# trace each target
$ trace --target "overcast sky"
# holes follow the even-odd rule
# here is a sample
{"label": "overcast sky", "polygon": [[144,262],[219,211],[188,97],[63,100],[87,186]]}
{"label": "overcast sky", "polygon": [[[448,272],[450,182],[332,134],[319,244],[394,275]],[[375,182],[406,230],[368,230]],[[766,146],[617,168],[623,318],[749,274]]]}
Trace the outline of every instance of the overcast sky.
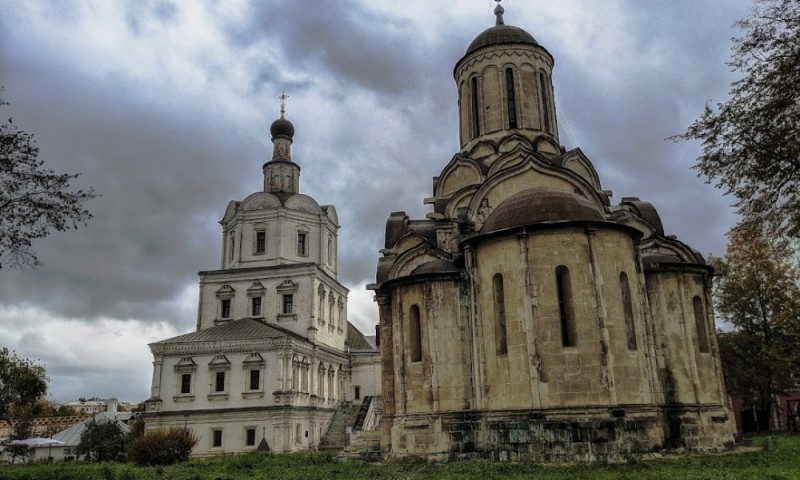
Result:
{"label": "overcast sky", "polygon": [[[278,95],[284,88],[289,95],[287,116],[296,127],[292,157],[302,166],[301,191],[337,208],[340,216],[340,281],[350,289],[350,321],[372,333],[378,311],[364,285],[373,281],[388,212],[402,210],[419,219],[428,211],[421,199],[431,195],[432,180],[458,150],[456,90],[452,70],[473,38],[494,23],[492,0],[218,0],[196,1],[138,0],[0,0],[0,82],[11,105],[0,110],[22,129],[35,134],[45,163],[58,171],[82,173],[77,185],[94,187],[100,196],[88,205],[95,217],[84,230],[54,234],[33,244],[43,267],[33,272],[0,271],[0,345],[46,363],[52,400],[71,401],[83,396],[115,397],[134,403],[148,398],[152,357],[146,344],[193,330],[196,319],[198,271],[219,268],[221,236],[219,221],[229,200],[240,200],[262,187],[261,165],[272,154],[268,126],[278,115]],[[707,102],[725,99],[732,76],[727,66],[734,21],[749,13],[749,0],[562,0],[558,1],[504,0],[506,22],[526,29],[555,56],[554,82],[562,143],[569,149],[579,147],[591,158],[615,204],[627,195],[653,202],[667,230],[703,253],[724,254],[726,232],[735,221],[729,199],[691,171],[699,146],[664,141],[687,127]]]}

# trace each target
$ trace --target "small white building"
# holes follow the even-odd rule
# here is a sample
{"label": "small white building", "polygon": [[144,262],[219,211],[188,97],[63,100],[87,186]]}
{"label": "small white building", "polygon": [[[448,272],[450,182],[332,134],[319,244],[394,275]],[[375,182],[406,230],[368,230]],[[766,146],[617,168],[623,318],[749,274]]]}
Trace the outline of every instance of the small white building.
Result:
{"label": "small white building", "polygon": [[347,319],[347,290],[338,280],[338,215],[333,205],[320,206],[315,199],[299,192],[300,166],[290,158],[295,126],[284,117],[282,104],[281,116],[270,128],[274,149],[272,159],[263,165],[264,187],[241,201],[230,201],[221,222],[223,237],[220,270],[200,272],[200,293],[197,326],[194,332],[150,344],[154,360],[152,387],[145,414],[146,430],[174,427],[189,429],[200,439],[192,454],[196,456],[253,451],[264,439],[271,451],[296,451],[317,448],[337,409],[366,395],[380,395],[379,353]]}

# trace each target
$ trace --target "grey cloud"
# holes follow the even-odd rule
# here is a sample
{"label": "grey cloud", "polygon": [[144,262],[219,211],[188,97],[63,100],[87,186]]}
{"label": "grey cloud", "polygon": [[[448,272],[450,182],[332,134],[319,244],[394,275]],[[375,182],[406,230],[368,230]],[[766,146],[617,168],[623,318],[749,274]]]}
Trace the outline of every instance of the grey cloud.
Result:
{"label": "grey cloud", "polygon": [[[49,57],[29,55],[23,42],[13,46],[4,40],[15,27],[13,14],[0,22],[0,79],[20,127],[35,132],[44,157],[58,170],[84,172],[81,183],[94,186],[103,196],[91,203],[95,218],[84,230],[57,234],[34,245],[46,265],[34,273],[0,272],[0,304],[8,305],[34,304],[58,316],[91,320],[103,317],[166,321],[180,329],[192,329],[195,313],[175,307],[175,299],[187,286],[197,285],[196,271],[218,267],[220,234],[217,223],[230,199],[241,199],[260,188],[260,165],[271,149],[263,131],[276,112],[267,110],[262,125],[247,125],[233,108],[210,111],[201,95],[193,103],[176,101],[183,93],[152,85],[150,92],[123,74],[110,72],[101,80],[79,78]],[[297,129],[293,151],[302,169],[301,189],[323,203],[334,204],[340,215],[340,280],[351,286],[373,281],[386,218],[391,211],[405,210],[414,218],[423,218],[428,209],[421,201],[431,193],[431,177],[438,174],[458,148],[457,97],[451,70],[473,37],[485,27],[485,19],[451,20],[440,32],[423,31],[424,24],[382,16],[354,1],[253,1],[253,15],[243,24],[220,24],[246,73],[243,85],[234,86],[252,103],[262,105],[285,87],[293,98],[322,96],[339,106],[334,113],[290,103],[290,116]],[[613,73],[614,85],[602,85],[575,60],[583,55],[546,38],[555,26],[522,24],[556,56],[556,92],[562,129],[568,121],[576,133],[575,145],[584,149],[599,170],[604,187],[614,189],[616,202],[623,196],[639,196],[656,204],[668,230],[704,253],[718,252],[731,217],[726,200],[689,170],[697,146],[667,143],[663,137],[682,131],[708,98],[724,96],[727,87],[728,25],[743,14],[748,0],[700,2],[625,2],[635,53],[632,63]],[[146,391],[147,372],[104,374],[59,358],[47,367],[65,398],[96,394],[133,384],[132,391]],[[181,15],[180,9],[159,11],[160,2],[130,3],[131,25],[146,37],[148,22],[169,22]],[[217,58],[202,59],[205,76],[217,87],[231,87],[231,74]],[[76,7],[64,29],[77,22],[80,9]],[[62,3],[53,1],[47,15],[57,15]],[[396,132],[389,120],[401,122],[406,128]]]}
{"label": "grey cloud", "polygon": [[150,21],[155,21],[159,23],[168,23],[174,20],[179,13],[179,9],[174,3],[163,0],[137,0],[126,2],[124,6],[125,10],[125,19],[129,29],[137,35],[145,35],[146,23]]}

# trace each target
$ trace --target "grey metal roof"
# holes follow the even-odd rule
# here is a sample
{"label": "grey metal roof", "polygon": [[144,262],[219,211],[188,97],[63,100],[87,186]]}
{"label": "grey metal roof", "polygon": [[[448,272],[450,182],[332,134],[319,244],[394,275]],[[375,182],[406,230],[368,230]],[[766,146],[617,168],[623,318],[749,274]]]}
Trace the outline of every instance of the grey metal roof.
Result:
{"label": "grey metal roof", "polygon": [[76,447],[80,441],[80,436],[86,429],[89,423],[93,420],[98,423],[107,423],[118,422],[123,433],[127,433],[130,429],[126,422],[131,418],[132,414],[129,412],[101,412],[95,414],[72,426],[52,436],[53,440],[58,440],[65,443],[65,447]]}
{"label": "grey metal roof", "polygon": [[351,350],[364,351],[375,351],[376,349],[374,343],[370,343],[362,333],[353,324],[348,321],[347,324],[347,335],[345,343]]}
{"label": "grey metal roof", "polygon": [[275,338],[284,336],[288,333],[254,319],[246,318],[221,325],[201,330],[155,342],[150,345],[156,345],[185,343],[208,342],[229,341],[247,339],[247,340]]}

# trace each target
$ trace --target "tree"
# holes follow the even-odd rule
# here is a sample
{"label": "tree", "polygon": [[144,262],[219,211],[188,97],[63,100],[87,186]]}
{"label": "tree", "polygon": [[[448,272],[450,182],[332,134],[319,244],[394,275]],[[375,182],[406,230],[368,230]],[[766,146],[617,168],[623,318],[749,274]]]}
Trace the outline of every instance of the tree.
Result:
{"label": "tree", "polygon": [[[80,174],[61,174],[43,167],[44,162],[39,159],[39,150],[34,141],[33,135],[18,129],[10,117],[6,123],[0,125],[0,269],[5,265],[21,269],[38,266],[39,262],[31,247],[34,240],[48,236],[53,231],[63,231],[77,228],[85,224],[92,216],[84,206],[85,202],[95,197],[94,189],[72,191],[69,184]],[[0,98],[0,107],[9,105]]]}
{"label": "tree", "polygon": [[145,432],[145,425],[144,418],[141,414],[135,416],[133,422],[129,422],[130,429],[125,438],[125,443],[130,450],[130,446],[134,443],[136,439],[142,436]]}
{"label": "tree", "polygon": [[44,366],[25,358],[21,358],[6,348],[0,348],[0,419],[10,419],[15,412],[32,408],[47,393],[47,381]]}
{"label": "tree", "polygon": [[673,141],[698,140],[702,142],[703,153],[697,158],[695,168],[712,183],[736,197],[735,205],[747,224],[767,224],[773,233],[784,230],[792,237],[800,238],[800,0],[755,0],[752,14],[736,24],[744,33],[733,40],[732,60],[728,64],[743,77],[731,84],[729,100],[713,107],[706,105],[704,112],[683,134],[672,137]]}
{"label": "tree", "polygon": [[[23,412],[17,412],[16,418],[12,425],[12,429],[8,441],[22,440],[30,438],[33,433],[33,424],[29,409],[23,409]],[[7,445],[7,449],[12,460],[12,464],[18,458],[23,458],[28,456],[30,452],[30,448],[23,445],[15,446]]]}
{"label": "tree", "polygon": [[775,397],[793,386],[793,374],[800,372],[800,288],[797,284],[800,274],[790,243],[771,236],[751,226],[739,225],[729,232],[729,243],[724,257],[711,260],[719,274],[715,280],[714,296],[717,314],[733,326],[733,332],[720,336],[720,352],[729,393],[740,396],[746,403],[755,407],[762,421],[769,418],[775,405]]}
{"label": "tree", "polygon": [[187,460],[198,440],[192,433],[180,428],[174,428],[166,430],[155,430],[146,432],[131,443],[128,452],[131,461],[140,466],[169,465]]}
{"label": "tree", "polygon": [[124,450],[125,433],[119,423],[115,420],[103,421],[98,421],[90,420],[81,435],[79,443],[76,449],[77,455],[87,455],[89,459],[96,461],[106,461],[115,460],[121,455]]}

